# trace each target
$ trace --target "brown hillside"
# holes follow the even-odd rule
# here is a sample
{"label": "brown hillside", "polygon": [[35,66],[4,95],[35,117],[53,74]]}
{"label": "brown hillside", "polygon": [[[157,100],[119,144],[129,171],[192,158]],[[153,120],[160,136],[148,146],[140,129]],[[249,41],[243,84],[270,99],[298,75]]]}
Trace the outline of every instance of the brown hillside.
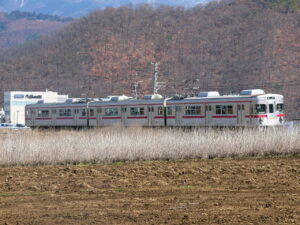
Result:
{"label": "brown hillside", "polygon": [[0,13],[0,49],[13,47],[38,38],[39,36],[46,35],[50,33],[63,27],[67,23],[65,22],[55,21],[39,20],[17,19],[18,20],[9,19],[4,13]]}
{"label": "brown hillside", "polygon": [[152,92],[154,66],[150,62],[160,62],[160,80],[167,83],[166,88],[160,90],[162,94],[171,95],[178,93],[195,93],[206,90],[217,90],[224,94],[248,88],[262,88],[270,92],[286,95],[287,113],[289,118],[300,118],[300,95],[298,90],[300,86],[300,41],[300,12],[284,12],[269,7],[265,4],[261,4],[262,0],[238,0],[236,1],[224,1],[219,4],[211,4],[204,8],[199,7],[188,10],[180,8],[174,8],[166,7],[155,9],[145,6],[138,9],[125,8],[112,9],[96,12],[67,26],[63,32],[3,54],[0,58],[0,92],[8,90],[41,90],[47,88],[75,96],[79,96],[86,92],[91,96],[102,96],[116,94],[132,94],[131,84],[136,81],[140,82],[140,95]]}

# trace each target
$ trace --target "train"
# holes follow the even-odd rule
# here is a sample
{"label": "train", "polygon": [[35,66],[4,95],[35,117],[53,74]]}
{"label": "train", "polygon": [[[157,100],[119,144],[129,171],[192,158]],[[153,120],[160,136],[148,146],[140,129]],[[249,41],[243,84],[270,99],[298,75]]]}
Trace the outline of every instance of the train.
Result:
{"label": "train", "polygon": [[174,96],[169,98],[156,94],[148,95],[141,99],[134,99],[123,96],[114,96],[104,99],[99,99],[96,101],[74,101],[70,100],[63,103],[46,103],[40,102],[36,104],[27,105],[25,108],[25,116],[26,126],[33,128],[42,127],[104,127],[117,125],[129,127],[132,126],[157,127],[259,127],[280,126],[284,124],[285,116],[284,97],[279,94],[266,94],[262,89],[253,89],[249,90],[242,90],[240,94],[232,95],[220,95],[218,91],[204,92],[200,92],[197,96],[191,97]]}

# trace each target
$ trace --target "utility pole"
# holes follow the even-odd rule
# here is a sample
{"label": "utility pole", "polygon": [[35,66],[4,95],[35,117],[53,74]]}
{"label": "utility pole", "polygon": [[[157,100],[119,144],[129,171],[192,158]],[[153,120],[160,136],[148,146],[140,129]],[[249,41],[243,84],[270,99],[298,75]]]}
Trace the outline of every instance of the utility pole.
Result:
{"label": "utility pole", "polygon": [[154,71],[154,83],[153,94],[157,94],[159,89],[162,87],[165,87],[165,82],[158,82],[159,72],[159,66],[160,62],[156,62],[156,63],[151,62],[151,64],[155,66]]}
{"label": "utility pole", "polygon": [[134,82],[133,85],[134,91],[134,95],[135,99],[138,99],[138,92],[139,82]]}

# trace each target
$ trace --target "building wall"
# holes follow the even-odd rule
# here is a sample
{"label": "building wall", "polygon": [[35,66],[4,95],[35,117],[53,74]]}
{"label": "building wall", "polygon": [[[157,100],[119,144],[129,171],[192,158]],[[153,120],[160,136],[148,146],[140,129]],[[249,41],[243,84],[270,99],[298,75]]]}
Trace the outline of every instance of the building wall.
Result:
{"label": "building wall", "polygon": [[20,124],[25,124],[25,106],[29,104],[35,104],[39,101],[43,100],[46,103],[56,103],[65,102],[67,98],[68,100],[68,95],[60,95],[59,96],[57,92],[52,92],[48,91],[44,92],[29,92],[18,91],[14,91],[10,92],[5,92],[4,95],[4,107],[6,123],[7,122],[15,124],[19,123]]}

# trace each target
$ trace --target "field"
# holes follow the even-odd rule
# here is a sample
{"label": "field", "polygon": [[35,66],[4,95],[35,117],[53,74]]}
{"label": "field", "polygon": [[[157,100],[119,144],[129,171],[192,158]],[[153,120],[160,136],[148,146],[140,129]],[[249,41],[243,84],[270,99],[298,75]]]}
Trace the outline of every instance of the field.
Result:
{"label": "field", "polygon": [[1,145],[0,160],[0,224],[38,225],[43,224],[248,224],[300,224],[300,145],[298,129],[290,130],[243,130],[237,131],[225,130],[221,131],[211,130],[166,130],[109,128],[100,130],[1,132],[0,137]]}
{"label": "field", "polygon": [[28,225],[39,224],[300,224],[300,157],[287,158],[230,160],[209,160],[163,161],[119,163],[90,165],[81,164],[70,166],[49,166],[0,168],[0,224],[24,224]]}
{"label": "field", "polygon": [[137,127],[133,128],[111,127],[102,129],[82,130],[78,131],[72,130],[66,130],[56,131],[50,130],[38,131],[38,130],[22,132],[23,131],[6,132],[0,133],[0,165],[8,166],[23,165],[46,165],[111,162],[121,161],[168,160],[220,158],[244,157],[253,156],[258,157],[274,155],[296,155],[300,153],[300,128],[288,129],[255,129],[233,130],[226,129],[222,130],[200,129],[182,131],[182,129],[150,129]]}

